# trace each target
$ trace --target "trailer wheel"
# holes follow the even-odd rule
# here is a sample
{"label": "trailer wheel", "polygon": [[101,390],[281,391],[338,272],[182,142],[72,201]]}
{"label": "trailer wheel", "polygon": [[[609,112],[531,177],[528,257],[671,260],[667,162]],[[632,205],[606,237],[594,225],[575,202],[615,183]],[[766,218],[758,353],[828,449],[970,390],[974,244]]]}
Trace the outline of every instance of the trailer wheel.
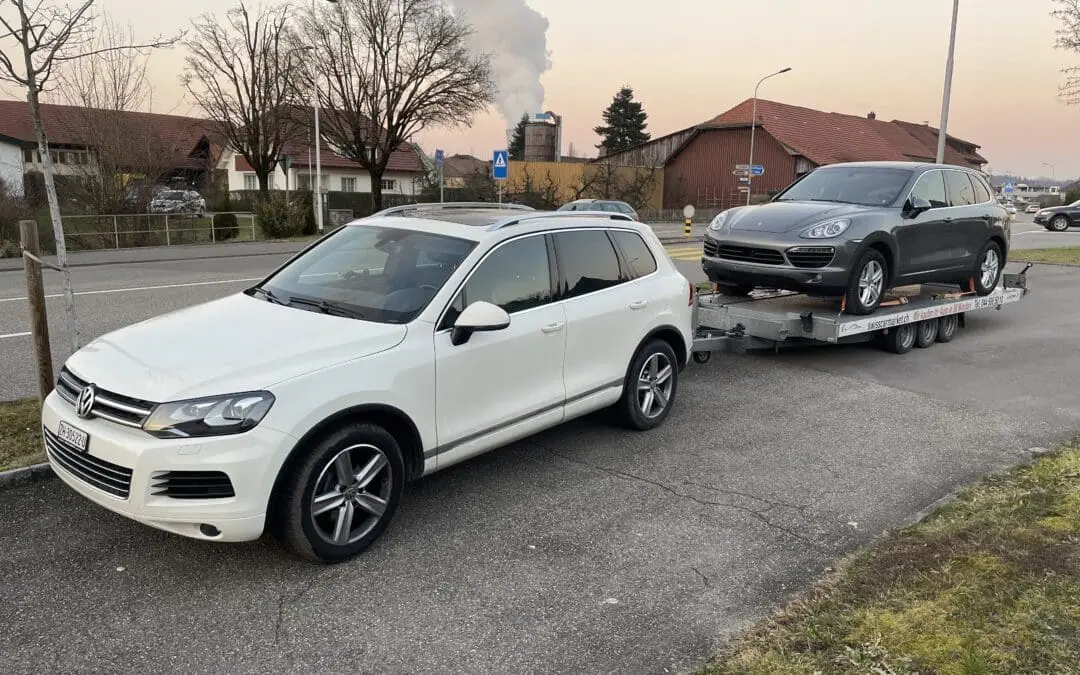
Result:
{"label": "trailer wheel", "polygon": [[915,344],[916,340],[916,329],[915,324],[906,324],[890,329],[888,333],[883,335],[883,342],[887,350],[897,354],[904,354],[911,351]]}
{"label": "trailer wheel", "polygon": [[956,314],[951,314],[940,318],[938,330],[936,338],[937,342],[942,343],[946,343],[951,341],[957,332],[959,325],[959,316]]}
{"label": "trailer wheel", "polygon": [[711,358],[712,353],[707,351],[703,352],[694,352],[693,357],[694,361],[699,364],[704,364],[709,362]]}
{"label": "trailer wheel", "polygon": [[919,322],[916,326],[916,339],[915,346],[919,348],[928,348],[934,344],[939,330],[938,319],[931,319]]}

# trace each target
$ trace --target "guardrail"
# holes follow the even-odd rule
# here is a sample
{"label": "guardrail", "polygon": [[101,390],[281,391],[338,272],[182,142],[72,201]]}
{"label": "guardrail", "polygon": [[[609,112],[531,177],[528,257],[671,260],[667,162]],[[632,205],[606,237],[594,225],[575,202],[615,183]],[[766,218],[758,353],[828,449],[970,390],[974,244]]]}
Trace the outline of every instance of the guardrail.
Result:
{"label": "guardrail", "polygon": [[[254,213],[248,212],[207,212],[203,213],[154,213],[132,214],[82,215],[64,215],[65,243],[69,250],[91,250],[131,248],[193,244],[212,244],[221,241],[254,241],[259,237]],[[237,222],[235,227],[224,226],[215,222],[216,217],[233,214]]]}

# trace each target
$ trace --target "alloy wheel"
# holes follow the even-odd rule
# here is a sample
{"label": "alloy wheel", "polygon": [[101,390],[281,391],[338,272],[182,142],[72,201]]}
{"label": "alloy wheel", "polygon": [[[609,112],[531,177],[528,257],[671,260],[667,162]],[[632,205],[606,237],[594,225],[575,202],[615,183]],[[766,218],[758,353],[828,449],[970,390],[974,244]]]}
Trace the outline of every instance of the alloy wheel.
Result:
{"label": "alloy wheel", "polygon": [[1001,261],[995,248],[988,248],[981,265],[981,282],[984,288],[993,288],[996,283]]}
{"label": "alloy wheel", "polygon": [[872,307],[882,295],[884,283],[884,271],[880,263],[876,260],[871,260],[864,266],[860,275],[858,287],[859,299],[863,306],[868,307]]}
{"label": "alloy wheel", "polygon": [[638,404],[643,415],[649,419],[653,419],[662,414],[669,404],[674,385],[674,371],[672,363],[665,354],[657,352],[652,354],[643,365],[639,373],[638,382]]}
{"label": "alloy wheel", "polygon": [[385,454],[378,447],[368,444],[358,444],[343,449],[327,462],[316,480],[310,507],[312,525],[318,536],[328,543],[338,546],[349,545],[361,539],[376,526],[388,507],[392,486],[392,468]]}

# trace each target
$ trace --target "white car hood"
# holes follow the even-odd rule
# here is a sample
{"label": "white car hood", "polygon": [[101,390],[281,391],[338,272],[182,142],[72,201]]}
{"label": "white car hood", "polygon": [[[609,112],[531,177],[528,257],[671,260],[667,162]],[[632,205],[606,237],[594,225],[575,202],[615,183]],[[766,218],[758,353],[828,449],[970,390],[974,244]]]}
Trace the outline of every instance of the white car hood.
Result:
{"label": "white car hood", "polygon": [[390,349],[404,339],[407,329],[404,325],[374,323],[279,305],[242,294],[237,294],[163,315],[118,330],[94,340],[71,356],[66,365],[80,378],[97,384],[101,388],[125,396],[159,402],[261,389],[302,374]]}

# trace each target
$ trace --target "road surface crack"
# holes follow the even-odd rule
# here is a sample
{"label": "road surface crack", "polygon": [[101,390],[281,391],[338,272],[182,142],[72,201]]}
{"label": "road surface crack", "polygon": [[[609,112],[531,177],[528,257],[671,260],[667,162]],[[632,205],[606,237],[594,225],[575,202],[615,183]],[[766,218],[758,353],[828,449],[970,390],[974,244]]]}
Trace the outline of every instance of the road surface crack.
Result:
{"label": "road surface crack", "polygon": [[810,505],[800,505],[782,501],[769,499],[751,494],[730,489],[717,487],[712,485],[686,480],[682,483],[722,494],[741,497],[769,505],[770,507],[759,512],[764,513],[778,507],[787,508],[800,512],[804,511]]}
{"label": "road surface crack", "polygon": [[588,467],[608,474],[624,480],[636,481],[651,485],[680,498],[689,500],[701,505],[710,506],[726,507],[750,514],[768,527],[783,533],[821,553],[828,553],[819,544],[768,518],[763,512],[733,503],[705,500],[692,495],[681,492],[674,488],[661,482],[615,469],[598,465],[587,461],[571,457],[551,448],[541,446],[555,456],[570,462]]}
{"label": "road surface crack", "polygon": [[708,577],[695,567],[691,565],[690,569],[693,570],[702,581],[705,587],[711,587]]}
{"label": "road surface crack", "polygon": [[324,576],[332,572],[334,570],[329,570],[316,574],[310,577],[304,585],[296,592],[292,594],[283,591],[279,597],[277,617],[275,623],[275,644],[279,644],[282,636],[284,625],[285,612],[287,605],[297,602],[305,595],[313,589],[316,583],[320,581]]}

